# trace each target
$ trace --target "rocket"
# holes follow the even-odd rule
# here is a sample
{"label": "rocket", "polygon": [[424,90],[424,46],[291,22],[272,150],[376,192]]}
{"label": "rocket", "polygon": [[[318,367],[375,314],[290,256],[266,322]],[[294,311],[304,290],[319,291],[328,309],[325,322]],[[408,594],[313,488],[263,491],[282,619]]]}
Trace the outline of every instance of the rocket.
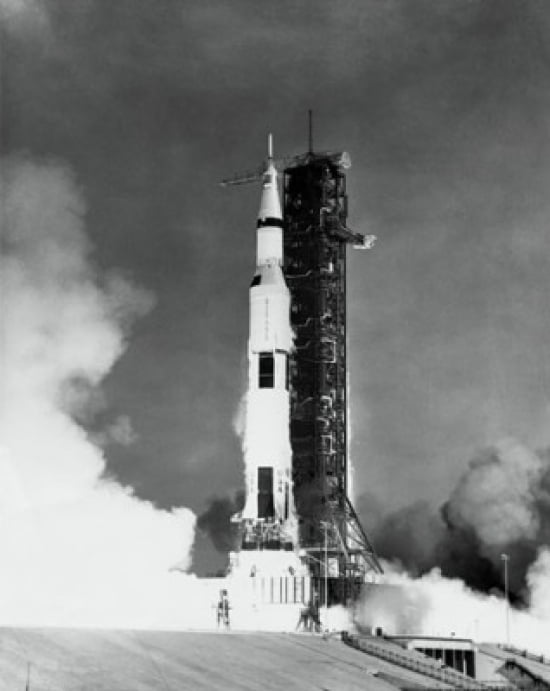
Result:
{"label": "rocket", "polygon": [[290,320],[290,295],[283,273],[283,220],[278,188],[277,171],[273,162],[272,138],[269,134],[267,163],[263,175],[261,199],[257,223],[256,268],[249,292],[248,389],[246,401],[244,448],[246,483],[246,500],[241,516],[244,525],[243,548],[275,549],[290,546],[294,541],[295,523],[291,468],[289,366],[289,357],[293,341],[293,335]]}

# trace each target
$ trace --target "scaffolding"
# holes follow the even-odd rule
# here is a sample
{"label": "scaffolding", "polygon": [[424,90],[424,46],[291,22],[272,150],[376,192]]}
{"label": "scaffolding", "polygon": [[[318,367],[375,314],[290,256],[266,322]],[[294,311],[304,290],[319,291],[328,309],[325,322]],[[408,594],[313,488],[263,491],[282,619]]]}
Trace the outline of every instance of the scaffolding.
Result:
{"label": "scaffolding", "polygon": [[363,582],[368,575],[383,572],[374,550],[348,498],[346,291],[346,252],[348,243],[363,248],[368,247],[370,239],[347,228],[347,204],[345,168],[350,166],[348,155],[328,153],[316,154],[311,152],[295,159],[284,170],[284,273],[291,295],[291,321],[295,334],[294,352],[291,357],[291,434],[294,492],[299,520],[300,544],[306,554],[311,556],[310,567],[313,576],[335,579],[344,583],[335,599],[341,600],[350,591],[349,582]]}

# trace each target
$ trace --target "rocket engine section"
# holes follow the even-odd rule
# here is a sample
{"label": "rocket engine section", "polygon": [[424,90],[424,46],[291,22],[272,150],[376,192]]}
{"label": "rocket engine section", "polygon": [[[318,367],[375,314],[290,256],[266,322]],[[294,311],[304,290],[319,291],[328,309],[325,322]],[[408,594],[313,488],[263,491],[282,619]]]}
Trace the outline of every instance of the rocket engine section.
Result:
{"label": "rocket engine section", "polygon": [[243,527],[242,549],[291,549],[295,543],[296,523],[293,504],[290,432],[289,359],[293,338],[290,322],[290,294],[283,275],[283,222],[277,182],[277,172],[273,163],[270,137],[268,162],[263,178],[262,195],[257,224],[257,242],[256,269],[250,288],[250,311],[248,356],[249,370],[244,441],[244,450],[246,474],[246,502],[241,516]]}

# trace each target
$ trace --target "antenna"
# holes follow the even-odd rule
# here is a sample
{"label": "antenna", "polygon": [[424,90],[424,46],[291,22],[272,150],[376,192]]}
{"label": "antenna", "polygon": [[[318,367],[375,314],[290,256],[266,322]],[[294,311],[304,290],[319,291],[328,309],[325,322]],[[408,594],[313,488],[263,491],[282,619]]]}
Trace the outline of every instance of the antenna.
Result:
{"label": "antenna", "polygon": [[308,140],[309,150],[307,153],[275,159],[273,157],[273,135],[269,132],[267,141],[268,147],[268,156],[266,161],[258,168],[238,173],[229,178],[222,179],[219,184],[223,186],[247,184],[262,180],[267,170],[269,165],[273,165],[277,170],[281,171],[288,168],[292,168],[309,164],[312,159],[328,159],[332,165],[347,169],[351,166],[351,160],[348,153],[344,151],[339,152],[329,151],[313,152],[313,112],[310,108],[308,111]]}

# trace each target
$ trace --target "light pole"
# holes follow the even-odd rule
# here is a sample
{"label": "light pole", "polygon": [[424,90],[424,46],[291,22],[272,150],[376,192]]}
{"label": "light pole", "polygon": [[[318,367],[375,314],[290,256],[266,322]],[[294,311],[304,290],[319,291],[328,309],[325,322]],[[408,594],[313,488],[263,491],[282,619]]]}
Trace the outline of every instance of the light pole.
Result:
{"label": "light pole", "polygon": [[510,645],[509,616],[509,604],[508,581],[508,569],[509,555],[505,553],[501,553],[501,559],[504,563],[504,579],[505,601],[506,627],[506,644],[508,648]]}
{"label": "light pole", "polygon": [[324,524],[324,538],[325,560],[324,558],[325,564],[325,610],[327,614],[328,619],[328,527],[326,521]]}

